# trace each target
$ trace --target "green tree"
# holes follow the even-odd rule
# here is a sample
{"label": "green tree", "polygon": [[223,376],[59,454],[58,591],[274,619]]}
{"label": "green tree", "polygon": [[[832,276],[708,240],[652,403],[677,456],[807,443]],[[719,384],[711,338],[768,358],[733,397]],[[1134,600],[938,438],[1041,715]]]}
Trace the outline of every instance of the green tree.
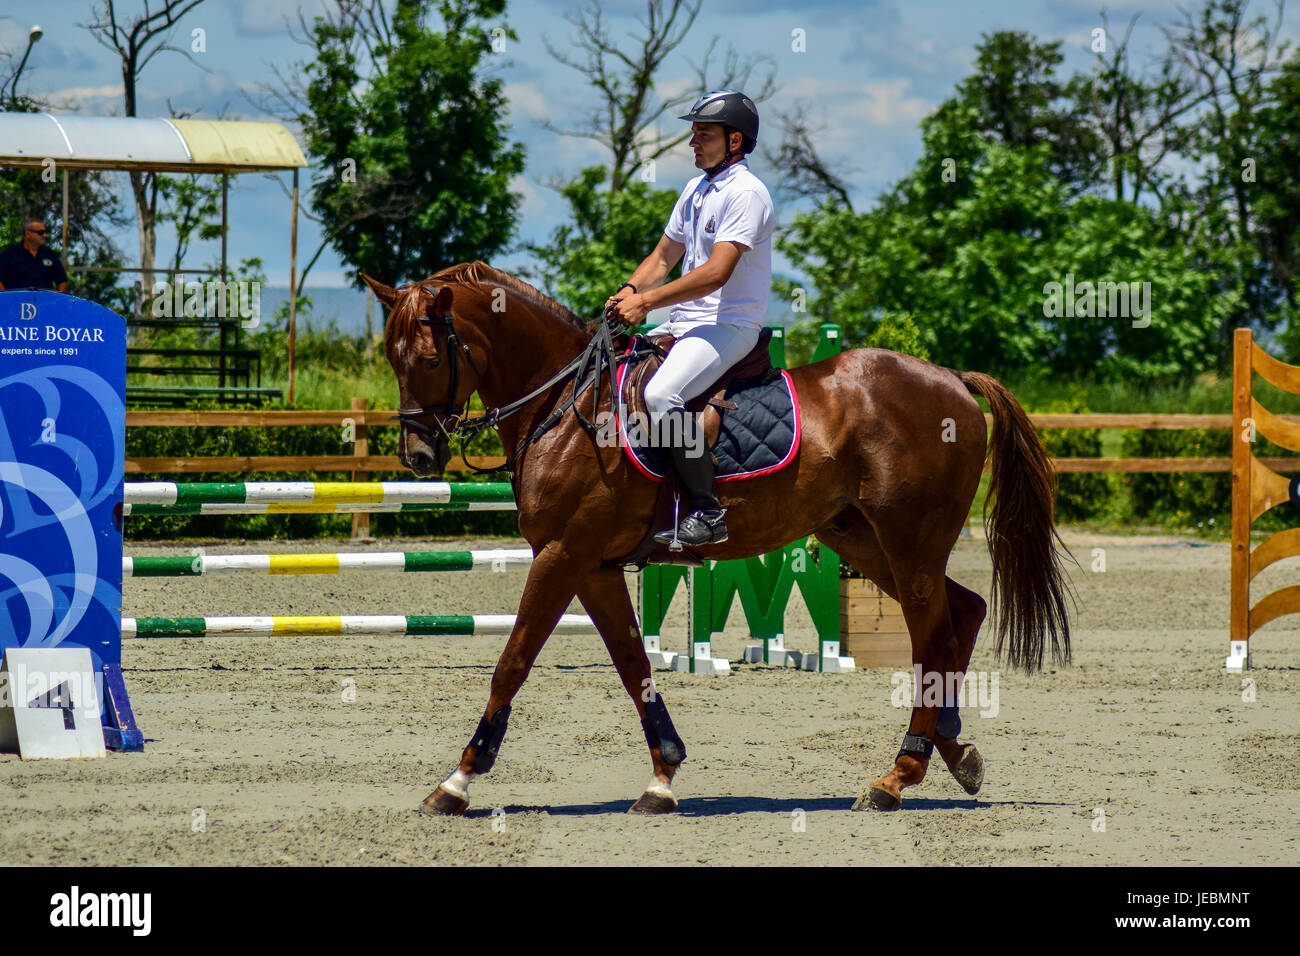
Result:
{"label": "green tree", "polygon": [[679,193],[653,188],[656,161],[689,138],[689,130],[684,123],[661,135],[659,122],[677,113],[706,89],[741,87],[758,103],[774,92],[774,61],[767,55],[740,55],[730,46],[719,68],[711,65],[719,37],[713,37],[696,69],[695,87],[666,98],[656,93],[655,78],[667,58],[686,39],[701,8],[701,0],[646,0],[639,32],[626,35],[630,43],[612,38],[604,22],[602,5],[593,0],[565,18],[578,30],[564,50],[546,41],[547,50],[557,62],[580,72],[594,93],[595,105],[574,129],[544,123],[554,133],[590,139],[610,151],[608,165],[587,167],[572,181],[557,175],[551,182],[571,209],[571,221],[553,230],[547,244],[527,243],[523,248],[533,255],[538,265],[521,271],[581,315],[597,316],[604,302],[656,245]]}
{"label": "green tree", "polygon": [[[627,35],[628,43],[612,38],[604,22],[602,3],[591,0],[564,18],[578,31],[561,49],[542,38],[553,60],[578,72],[585,83],[595,91],[597,103],[575,129],[548,123],[542,125],[555,133],[592,140],[610,151],[609,191],[618,192],[627,187],[639,167],[653,168],[654,161],[685,143],[691,132],[677,125],[666,135],[660,135],[659,122],[677,114],[705,90],[733,87],[744,89],[757,104],[774,92],[775,61],[768,55],[743,56],[730,46],[718,73],[710,68],[719,37],[713,37],[697,69],[694,86],[667,99],[656,95],[655,78],[668,56],[690,35],[703,0],[646,0],[644,17],[637,20],[642,32]],[[754,73],[763,64],[769,66],[761,80]],[[580,60],[572,51],[581,51]]]}
{"label": "green tree", "polygon": [[664,229],[678,195],[675,191],[658,189],[634,177],[617,192],[600,188],[608,183],[611,172],[603,166],[586,167],[579,176],[560,191],[570,208],[571,220],[553,230],[547,245],[529,244],[524,247],[535,256],[540,265],[534,272],[541,286],[580,315],[596,318],[607,299],[654,247]]}
{"label": "green tree", "polygon": [[[1171,40],[1155,79],[1131,66],[1125,37],[1093,79],[1056,80],[1060,47],[1017,32],[986,35],[978,48],[975,71],[921,127],[923,151],[912,170],[867,211],[857,213],[838,189],[822,189],[816,211],[796,216],[777,242],[814,289],[807,302],[810,322],[837,321],[850,345],[866,344],[901,316],[913,316],[928,351],[942,364],[1009,374],[1041,369],[1056,375],[1161,380],[1220,367],[1228,348],[1226,330],[1247,319],[1270,327],[1278,317],[1262,318],[1266,270],[1272,269],[1271,303],[1283,311],[1292,308],[1297,199],[1286,168],[1297,147],[1295,83],[1285,70],[1265,96],[1258,81],[1273,54],[1273,30],[1245,18],[1246,0],[1206,0],[1205,9]],[[1269,169],[1274,180],[1242,201],[1240,152],[1248,147]],[[1159,168],[1172,157],[1210,160],[1204,183],[1191,187],[1181,184],[1186,172]],[[1169,124],[1190,124],[1204,113],[1221,133],[1216,139]],[[1098,301],[1099,284],[1121,283],[1118,300]],[[793,353],[809,337],[807,322],[789,338]],[[1057,287],[1078,286],[1069,303],[1057,298]],[[794,297],[799,283],[786,279],[778,285]],[[1149,316],[1122,313],[1136,305],[1149,307]],[[1133,201],[1145,189],[1160,205]]]}
{"label": "green tree", "polygon": [[171,268],[178,269],[182,267],[183,260],[193,240],[205,241],[221,239],[220,206],[221,190],[219,177],[192,174],[183,176],[159,176],[159,191],[167,204],[158,216],[158,222],[172,222],[176,233],[176,245],[171,262]]}
{"label": "green tree", "polygon": [[[141,76],[150,61],[161,52],[175,52],[195,63],[189,51],[170,42],[180,21],[203,0],[161,0],[151,8],[148,2],[132,17],[109,0],[104,0],[94,8],[96,19],[83,25],[98,42],[118,54],[123,84],[123,110],[126,117],[137,117],[138,87]],[[147,289],[153,288],[159,191],[158,173],[131,170],[128,174],[137,216],[142,284]]]}
{"label": "green tree", "polygon": [[[942,208],[927,195],[944,184],[919,173],[929,166],[940,167],[928,148],[908,182],[874,209],[858,215],[840,207],[798,216],[777,245],[812,282],[817,294],[809,309],[816,321],[834,320],[843,327],[847,345],[867,344],[881,325],[911,314],[932,357],[941,364],[1005,374],[1039,367],[1059,375],[1162,378],[1214,366],[1220,327],[1238,303],[1237,295],[1153,209],[1092,196],[1067,199],[1067,187],[1050,173],[1045,144],[1027,149],[989,144],[951,208]],[[1149,317],[1111,314],[1108,303],[1071,301],[1053,308],[1052,283],[1123,282],[1127,292],[1148,293]]]}
{"label": "green tree", "polygon": [[[524,169],[523,146],[506,141],[507,103],[501,80],[489,75],[485,58],[492,53],[493,38],[483,21],[503,14],[506,0],[443,0],[435,5],[443,23],[441,32],[425,24],[434,5],[426,0],[398,0],[390,22],[381,2],[341,4],[336,14],[314,18],[308,41],[317,55],[300,67],[307,81],[299,93],[297,120],[302,124],[309,152],[322,172],[314,179],[311,206],[326,227],[326,237],[307,269],[328,242],[350,266],[378,275],[418,278],[454,262],[489,258],[506,247],[514,232],[521,197],[510,190],[510,180]],[[497,37],[515,37],[504,27]]]}
{"label": "green tree", "polygon": [[[1262,249],[1259,201],[1269,190],[1259,188],[1260,168],[1248,169],[1251,161],[1268,153],[1273,164],[1266,175],[1289,178],[1295,154],[1275,153],[1269,136],[1280,136],[1282,149],[1289,145],[1287,131],[1263,125],[1275,92],[1286,89],[1270,83],[1288,46],[1279,40],[1283,6],[1276,4],[1276,16],[1272,26],[1264,16],[1250,17],[1248,0],[1206,0],[1197,11],[1182,11],[1182,20],[1166,32],[1172,50],[1205,102],[1196,114],[1181,158],[1205,169],[1199,180],[1180,190],[1173,205],[1188,216],[1203,239],[1199,246],[1204,257],[1229,269],[1228,282],[1239,297],[1236,309],[1223,317],[1218,346],[1218,365],[1225,369],[1231,357],[1231,328],[1248,324],[1264,330],[1275,328],[1284,315],[1278,308],[1279,291]],[[1285,107],[1272,118],[1293,119]],[[1275,198],[1287,196],[1285,190],[1273,192]]]}
{"label": "green tree", "polygon": [[[40,169],[0,168],[0,247],[22,239],[22,220],[27,217],[42,218],[48,229],[46,242],[63,259],[65,266],[117,267],[122,265],[121,255],[107,231],[127,224],[109,174],[98,170],[69,172],[68,248],[62,248],[63,224],[61,178],[47,182]],[[131,290],[118,286],[117,274],[109,272],[73,272],[69,270],[69,294],[94,301],[126,314],[131,310]]]}
{"label": "green tree", "polygon": [[1045,144],[1048,170],[1072,191],[1093,185],[1098,179],[1101,139],[1092,128],[1068,84],[1056,76],[1063,59],[1060,41],[1043,42],[1022,31],[1000,31],[981,37],[973,74],[959,84],[955,96],[938,109],[934,124],[943,124],[947,110],[969,110],[970,128],[987,141],[1026,149]]}
{"label": "green tree", "polygon": [[1266,301],[1287,325],[1282,337],[1289,362],[1300,361],[1300,191],[1294,173],[1296,157],[1300,155],[1300,56],[1292,55],[1271,85],[1271,104],[1258,113],[1260,131],[1253,188],[1255,199],[1253,204],[1254,220],[1252,235],[1255,246],[1268,271]]}
{"label": "green tree", "polygon": [[1112,35],[1104,9],[1101,15],[1103,48],[1098,50],[1092,73],[1079,73],[1069,83],[1069,93],[1090,122],[1104,147],[1100,152],[1112,199],[1138,201],[1147,189],[1162,198],[1176,178],[1165,162],[1169,156],[1186,152],[1196,131],[1188,113],[1203,104],[1208,96],[1186,72],[1174,48],[1166,51],[1153,76],[1147,64],[1136,65],[1129,52],[1130,38],[1139,15],[1134,14],[1123,37]]}

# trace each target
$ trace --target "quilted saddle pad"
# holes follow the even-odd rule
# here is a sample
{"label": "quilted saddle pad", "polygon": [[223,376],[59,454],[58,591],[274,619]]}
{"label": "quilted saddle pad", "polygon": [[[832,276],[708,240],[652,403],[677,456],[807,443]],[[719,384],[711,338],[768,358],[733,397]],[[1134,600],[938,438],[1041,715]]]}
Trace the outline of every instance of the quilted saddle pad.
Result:
{"label": "quilted saddle pad", "polygon": [[[801,435],[801,421],[796,391],[790,375],[783,369],[765,381],[751,380],[733,382],[725,391],[725,399],[737,404],[737,409],[721,409],[718,436],[711,450],[717,462],[715,481],[736,481],[767,475],[786,467],[797,456]],[[635,467],[652,480],[662,480],[670,466],[665,453],[653,444],[654,438],[643,413],[627,413],[627,367],[620,367],[618,383],[619,400],[618,429],[620,444]]]}

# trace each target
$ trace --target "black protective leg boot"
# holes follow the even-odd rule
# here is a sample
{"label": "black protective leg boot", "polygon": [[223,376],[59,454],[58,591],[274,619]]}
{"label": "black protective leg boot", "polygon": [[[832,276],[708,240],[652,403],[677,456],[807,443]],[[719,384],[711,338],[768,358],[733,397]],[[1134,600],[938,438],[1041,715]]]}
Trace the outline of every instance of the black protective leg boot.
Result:
{"label": "black protective leg boot", "polygon": [[[701,455],[690,456],[687,449],[677,444],[665,449],[685,489],[692,509],[688,516],[681,520],[675,538],[684,546],[694,547],[726,541],[728,536],[724,518],[725,514],[713,492],[714,468],[712,457],[706,445]],[[655,541],[671,545],[674,537],[672,529],[655,534]]]}

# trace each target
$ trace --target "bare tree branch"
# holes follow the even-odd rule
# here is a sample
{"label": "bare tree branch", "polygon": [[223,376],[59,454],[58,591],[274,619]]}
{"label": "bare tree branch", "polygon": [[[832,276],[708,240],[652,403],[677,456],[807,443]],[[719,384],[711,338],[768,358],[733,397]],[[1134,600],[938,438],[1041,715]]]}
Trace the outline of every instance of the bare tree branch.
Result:
{"label": "bare tree branch", "polygon": [[[1272,26],[1263,15],[1247,21],[1248,0],[1206,0],[1197,17],[1180,6],[1182,20],[1173,28],[1162,28],[1173,55],[1183,65],[1199,92],[1199,101],[1209,107],[1187,139],[1194,152],[1220,155],[1225,144],[1231,144],[1244,153],[1254,147],[1251,142],[1239,142],[1240,117],[1248,116],[1269,104],[1268,77],[1280,70],[1289,42],[1278,40],[1284,13],[1284,0],[1275,0]],[[1236,229],[1241,240],[1250,240],[1251,197],[1246,183],[1220,169],[1219,183],[1231,196]]]}
{"label": "bare tree branch", "polygon": [[814,130],[810,128],[805,119],[807,111],[803,104],[798,104],[792,113],[775,115],[772,123],[781,134],[781,143],[774,151],[765,147],[763,151],[765,159],[784,176],[781,189],[792,198],[810,198],[821,204],[841,202],[851,213],[853,207],[844,174],[836,172],[818,153],[814,144]]}
{"label": "bare tree branch", "polygon": [[[694,99],[698,91],[670,98],[655,95],[654,80],[669,55],[685,40],[700,11],[702,0],[647,0],[645,14],[637,19],[641,31],[627,35],[631,43],[616,42],[608,31],[599,2],[589,0],[585,6],[565,17],[578,31],[567,44],[577,53],[559,49],[544,37],[543,42],[552,59],[581,73],[598,94],[597,103],[577,126],[566,128],[546,121],[540,125],[556,134],[592,140],[612,153],[610,192],[622,190],[636,167],[662,156],[689,138],[689,130],[665,138],[657,133],[657,124],[670,110]],[[747,84],[760,64],[768,62],[771,66],[759,90],[749,93],[756,102],[769,97],[774,90],[775,62],[765,56],[746,58],[729,49],[720,80],[714,87]],[[716,40],[715,36],[697,73],[704,89]]]}
{"label": "bare tree branch", "polygon": [[[197,7],[204,0],[161,0],[161,6],[151,10],[150,0],[143,0],[143,12],[130,21],[120,20],[114,0],[104,0],[97,17],[92,23],[82,24],[100,44],[117,53],[120,60],[124,89],[124,114],[129,117],[137,116],[137,83],[144,69],[156,54],[164,50],[181,53],[193,62],[189,54],[169,43],[172,30],[185,15]],[[157,204],[159,191],[156,174],[131,172],[129,176],[137,215],[142,281],[146,288],[152,288],[156,243]]]}
{"label": "bare tree branch", "polygon": [[[346,28],[353,30],[350,52],[359,56],[363,52],[373,69],[381,61],[376,52],[376,36],[380,38],[379,45],[393,44],[391,28],[382,0],[336,0],[332,6],[326,5],[319,17],[340,36]],[[255,108],[296,128],[301,128],[301,118],[309,109],[306,84],[303,77],[307,75],[308,61],[293,62],[286,70],[276,63],[269,64],[276,82],[258,84],[255,94],[244,94],[245,100]],[[301,6],[297,11],[297,26],[285,16],[286,32],[292,41],[314,52],[315,46],[312,39],[313,27],[308,24]],[[355,90],[349,90],[348,95],[357,107],[362,103]]]}

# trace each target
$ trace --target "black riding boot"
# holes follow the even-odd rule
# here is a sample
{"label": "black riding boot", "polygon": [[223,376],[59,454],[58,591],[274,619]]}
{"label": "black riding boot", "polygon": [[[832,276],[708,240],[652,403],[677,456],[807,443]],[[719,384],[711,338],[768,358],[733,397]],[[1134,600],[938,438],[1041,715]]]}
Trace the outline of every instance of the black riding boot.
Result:
{"label": "black riding boot", "polygon": [[[696,547],[708,544],[726,542],[728,534],[724,519],[725,512],[713,493],[714,471],[713,459],[705,442],[701,454],[690,456],[687,449],[676,443],[665,449],[684,487],[692,510],[688,516],[681,520],[676,533],[677,540],[684,546]],[[668,530],[655,534],[655,540],[670,545],[674,538],[674,531]]]}

